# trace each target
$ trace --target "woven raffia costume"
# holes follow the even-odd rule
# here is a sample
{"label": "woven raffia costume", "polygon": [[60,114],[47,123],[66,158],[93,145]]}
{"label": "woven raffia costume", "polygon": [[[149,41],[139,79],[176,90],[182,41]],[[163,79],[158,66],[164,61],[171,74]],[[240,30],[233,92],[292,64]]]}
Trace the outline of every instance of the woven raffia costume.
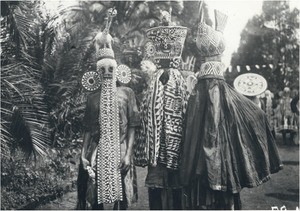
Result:
{"label": "woven raffia costume", "polygon": [[[105,30],[97,35],[95,39],[97,58],[97,72],[92,71],[85,73],[82,79],[83,86],[88,90],[95,92],[88,96],[86,110],[84,119],[85,133],[90,134],[90,143],[85,153],[84,157],[89,161],[90,165],[88,171],[89,176],[86,186],[81,184],[79,187],[86,190],[80,192],[82,195],[78,197],[80,202],[78,208],[84,209],[90,206],[94,209],[103,209],[103,204],[107,204],[121,201],[121,209],[126,209],[128,205],[137,200],[137,193],[136,172],[132,162],[128,172],[122,173],[119,166],[122,159],[127,151],[128,145],[128,130],[139,125],[140,123],[134,92],[129,87],[116,87],[117,80],[121,82],[128,82],[127,78],[122,76],[128,74],[128,69],[124,68],[124,65],[117,65],[111,45],[111,37],[108,33],[108,25]],[[110,9],[110,14],[114,11]],[[116,203],[115,206],[120,205]]]}
{"label": "woven raffia costume", "polygon": [[[145,45],[145,58],[153,61],[156,65],[157,69],[153,77],[141,108],[143,127],[141,134],[140,139],[136,141],[135,154],[135,164],[143,166],[148,166],[148,173],[146,179],[146,186],[149,187],[149,205],[150,209],[176,209],[180,208],[180,189],[178,169],[182,142],[183,124],[187,100],[187,96],[185,82],[181,74],[178,69],[180,63],[181,55],[187,31],[186,27],[174,26],[160,26],[148,30],[146,34],[148,41]],[[179,201],[173,199],[177,197]]]}
{"label": "woven raffia costume", "polygon": [[274,138],[271,133],[270,127],[266,116],[262,110],[248,99],[228,85],[224,80],[223,74],[225,67],[220,61],[219,57],[223,52],[225,48],[224,39],[222,34],[226,21],[227,17],[219,12],[215,10],[216,28],[212,27],[201,21],[198,27],[198,31],[196,43],[202,57],[205,57],[204,62],[197,73],[198,82],[195,87],[194,94],[189,98],[186,115],[186,128],[183,146],[182,161],[180,167],[180,176],[182,184],[185,186],[184,209],[240,209],[241,205],[239,197],[239,192],[245,187],[254,187],[259,185],[268,180],[270,175],[280,170],[282,166],[278,153]]}

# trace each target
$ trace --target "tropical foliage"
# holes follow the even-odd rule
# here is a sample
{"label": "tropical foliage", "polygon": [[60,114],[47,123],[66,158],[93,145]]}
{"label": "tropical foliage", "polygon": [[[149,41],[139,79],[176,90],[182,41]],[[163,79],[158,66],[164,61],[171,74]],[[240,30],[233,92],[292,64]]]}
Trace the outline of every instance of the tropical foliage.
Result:
{"label": "tropical foliage", "polygon": [[48,155],[45,159],[34,162],[26,162],[20,152],[16,152],[14,157],[10,157],[10,159],[1,159],[1,210],[14,209],[34,209],[38,205],[49,201],[61,196],[64,192],[74,190],[77,173],[77,167],[76,162],[79,153],[78,148],[71,148],[70,149],[58,150],[46,150]]}
{"label": "tropical foliage", "polygon": [[[40,2],[30,2],[26,1],[18,2],[7,2],[1,1],[1,153],[1,209],[17,209],[49,195],[61,194],[65,187],[66,174],[70,177],[71,173],[69,168],[70,164],[60,152],[54,153],[48,151],[53,141],[50,137],[51,131],[50,112],[52,108],[47,103],[47,97],[49,84],[48,73],[54,69],[53,61],[53,53],[58,45],[56,34],[57,24],[57,17],[48,15],[43,12],[44,8]],[[31,154],[35,158],[35,162],[31,162]],[[24,160],[24,152],[27,158],[28,159]],[[40,155],[43,155],[43,160]]]}
{"label": "tropical foliage", "polygon": [[46,57],[47,52],[51,51],[51,43],[54,35],[48,27],[51,20],[44,20],[34,13],[29,12],[32,10],[40,11],[37,4],[25,2],[1,2],[1,29],[1,48],[2,52],[1,57],[1,133],[1,141],[3,149],[3,154],[7,155],[18,147],[21,147],[29,155],[32,153],[44,154],[45,150],[50,143],[49,137],[48,110],[44,100],[45,93],[44,88],[42,83],[43,69],[47,64]]}

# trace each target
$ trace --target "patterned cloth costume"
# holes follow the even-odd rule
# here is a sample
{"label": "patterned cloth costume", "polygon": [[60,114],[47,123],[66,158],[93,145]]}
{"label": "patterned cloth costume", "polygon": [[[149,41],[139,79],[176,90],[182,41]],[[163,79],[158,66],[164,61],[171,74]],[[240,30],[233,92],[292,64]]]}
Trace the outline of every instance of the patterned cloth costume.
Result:
{"label": "patterned cloth costume", "polygon": [[[82,79],[82,84],[87,90],[92,91],[100,90],[88,96],[86,111],[84,119],[85,131],[91,133],[90,144],[86,151],[85,158],[91,163],[88,167],[89,178],[87,184],[86,199],[94,209],[102,209],[104,204],[122,201],[128,204],[137,200],[137,189],[135,168],[132,164],[128,172],[122,173],[119,165],[127,150],[128,146],[128,128],[137,127],[140,123],[134,92],[129,88],[116,86],[117,79],[122,82],[129,82],[128,78],[122,76],[127,75],[128,69],[121,65],[117,66],[117,63],[114,58],[114,53],[111,46],[111,37],[108,33],[111,19],[117,12],[113,10],[109,10],[109,16],[107,25],[104,31],[99,33],[95,39],[97,58],[97,72],[92,71],[85,73]],[[85,209],[85,201],[80,208]]]}
{"label": "patterned cloth costume", "polygon": [[[178,173],[179,158],[182,142],[183,124],[187,99],[185,81],[178,69],[180,63],[181,55],[187,31],[186,28],[178,26],[162,26],[149,29],[146,33],[148,41],[145,45],[145,59],[151,59],[156,65],[157,69],[151,82],[143,103],[141,108],[143,125],[141,139],[136,141],[135,152],[135,165],[148,166],[148,172],[146,180],[146,186],[149,187],[149,203],[150,209],[175,209],[181,208],[172,203],[167,204],[163,201],[171,201],[173,197],[171,197],[173,188],[178,189],[180,188]],[[174,200],[175,204],[179,200]],[[176,192],[180,195],[180,191]]]}
{"label": "patterned cloth costume", "polygon": [[[142,151],[143,155],[137,155],[136,159],[140,158],[144,160],[145,164],[149,163],[154,166],[156,166],[158,162],[163,164],[170,169],[178,169],[180,146],[182,139],[183,115],[185,111],[186,103],[185,96],[186,98],[186,92],[181,74],[177,69],[169,69],[169,80],[165,85],[159,80],[165,70],[159,69],[155,74],[143,103],[142,112],[145,135],[147,144],[142,145],[140,150],[136,150],[139,152]],[[145,145],[149,145],[149,147],[144,147]]]}
{"label": "patterned cloth costume", "polygon": [[196,41],[202,57],[206,57],[204,62],[197,73],[198,82],[195,87],[194,94],[189,99],[186,114],[186,128],[180,170],[181,183],[185,186],[184,209],[241,209],[239,193],[243,187],[254,187],[259,185],[268,180],[271,173],[274,173],[280,170],[282,165],[278,153],[274,138],[271,133],[267,118],[263,111],[248,99],[236,91],[225,82],[223,75],[225,68],[218,57],[223,52],[225,48],[224,40],[222,34],[227,17],[219,12],[215,10],[216,24],[216,30],[204,22],[200,22]]}

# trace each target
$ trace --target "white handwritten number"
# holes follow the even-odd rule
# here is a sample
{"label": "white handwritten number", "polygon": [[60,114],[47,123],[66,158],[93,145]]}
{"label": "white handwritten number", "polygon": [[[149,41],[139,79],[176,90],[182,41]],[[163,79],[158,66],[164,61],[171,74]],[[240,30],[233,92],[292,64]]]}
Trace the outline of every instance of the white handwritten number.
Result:
{"label": "white handwritten number", "polygon": [[[272,206],[271,209],[274,210],[279,210],[278,206]],[[287,210],[286,206],[282,205],[284,206],[280,207],[280,210]],[[299,210],[298,206],[297,208],[296,206],[296,210]]]}

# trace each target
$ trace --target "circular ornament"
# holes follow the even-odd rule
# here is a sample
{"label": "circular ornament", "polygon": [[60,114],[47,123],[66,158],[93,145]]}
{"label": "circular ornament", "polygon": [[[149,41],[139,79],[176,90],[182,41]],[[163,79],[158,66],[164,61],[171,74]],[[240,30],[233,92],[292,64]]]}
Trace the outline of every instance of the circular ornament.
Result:
{"label": "circular ornament", "polygon": [[235,79],[233,84],[236,90],[242,94],[246,96],[255,96],[260,94],[264,92],[267,88],[267,82],[264,77],[258,74],[252,73],[247,73],[239,76]]}
{"label": "circular ornament", "polygon": [[149,57],[155,56],[154,55],[156,51],[155,47],[152,42],[147,42],[145,45],[145,54]]}
{"label": "circular ornament", "polygon": [[122,64],[117,67],[117,79],[122,83],[126,84],[130,82],[131,78],[131,71],[129,67],[123,64]]}
{"label": "circular ornament", "polygon": [[87,91],[94,91],[100,88],[101,82],[100,77],[98,73],[94,71],[89,71],[83,74],[81,81],[82,85]]}

